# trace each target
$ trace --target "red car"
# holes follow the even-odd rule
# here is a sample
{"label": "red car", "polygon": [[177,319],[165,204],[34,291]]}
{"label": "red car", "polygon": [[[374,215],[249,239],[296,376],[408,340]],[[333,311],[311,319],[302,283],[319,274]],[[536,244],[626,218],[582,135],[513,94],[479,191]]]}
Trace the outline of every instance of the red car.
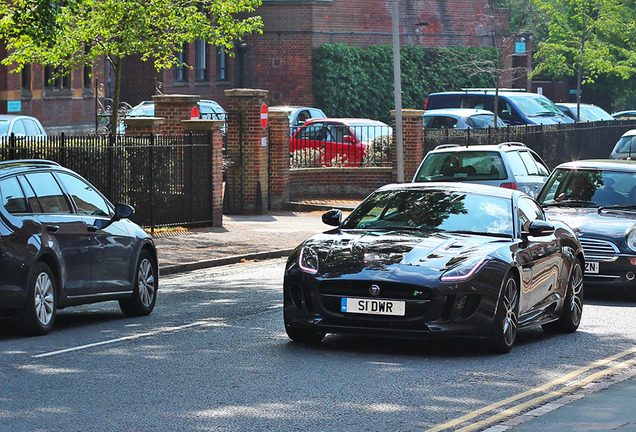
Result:
{"label": "red car", "polygon": [[293,158],[303,159],[298,165],[311,166],[358,166],[362,165],[369,146],[375,144],[381,147],[379,138],[385,137],[388,143],[392,134],[392,128],[381,121],[367,119],[347,118],[324,118],[306,121],[303,126],[294,133],[290,140],[290,151]]}

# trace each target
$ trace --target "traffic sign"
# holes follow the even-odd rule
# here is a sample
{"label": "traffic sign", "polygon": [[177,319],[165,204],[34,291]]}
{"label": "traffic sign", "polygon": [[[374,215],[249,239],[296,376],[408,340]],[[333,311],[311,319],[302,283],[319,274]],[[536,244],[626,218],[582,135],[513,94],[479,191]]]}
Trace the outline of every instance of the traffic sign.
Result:
{"label": "traffic sign", "polygon": [[266,104],[262,104],[260,111],[260,120],[262,128],[267,128],[268,122],[268,108]]}
{"label": "traffic sign", "polygon": [[197,106],[194,106],[191,110],[191,120],[199,119],[200,117],[200,115],[199,110]]}

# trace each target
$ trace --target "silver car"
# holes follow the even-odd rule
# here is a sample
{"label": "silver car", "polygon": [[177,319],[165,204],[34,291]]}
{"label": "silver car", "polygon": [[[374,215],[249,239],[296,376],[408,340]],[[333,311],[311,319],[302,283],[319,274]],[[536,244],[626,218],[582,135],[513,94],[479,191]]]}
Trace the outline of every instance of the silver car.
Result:
{"label": "silver car", "polygon": [[[422,115],[423,119],[424,129],[481,129],[491,127],[495,127],[495,117],[493,112],[481,109],[463,108],[449,108],[447,109],[440,109],[428,110]],[[496,127],[504,127],[507,125],[498,117]]]}
{"label": "silver car", "polygon": [[46,138],[47,134],[45,129],[37,118],[23,115],[0,115],[0,137],[9,137],[13,134],[16,138],[20,139],[28,137],[34,137],[37,139]]}
{"label": "silver car", "polygon": [[478,183],[520,190],[533,197],[537,195],[549,175],[549,171],[545,163],[537,154],[522,143],[514,142],[509,142],[496,145],[461,146],[456,144],[448,144],[439,146],[428,153],[420,165],[414,177],[413,182],[453,181]]}
{"label": "silver car", "polygon": [[610,155],[610,159],[629,159],[631,160],[636,158],[636,129],[632,129],[625,132],[617,142],[614,147]]}

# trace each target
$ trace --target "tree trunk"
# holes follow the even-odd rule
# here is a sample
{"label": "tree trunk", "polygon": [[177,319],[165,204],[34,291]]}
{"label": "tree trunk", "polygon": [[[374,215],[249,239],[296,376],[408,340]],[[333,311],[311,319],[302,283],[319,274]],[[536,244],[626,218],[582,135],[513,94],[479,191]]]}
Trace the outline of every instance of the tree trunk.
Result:
{"label": "tree trunk", "polygon": [[113,136],[117,134],[117,128],[119,120],[120,93],[121,83],[122,57],[111,57],[110,60],[113,66],[114,70],[114,80],[113,101],[111,113],[111,117],[110,132]]}

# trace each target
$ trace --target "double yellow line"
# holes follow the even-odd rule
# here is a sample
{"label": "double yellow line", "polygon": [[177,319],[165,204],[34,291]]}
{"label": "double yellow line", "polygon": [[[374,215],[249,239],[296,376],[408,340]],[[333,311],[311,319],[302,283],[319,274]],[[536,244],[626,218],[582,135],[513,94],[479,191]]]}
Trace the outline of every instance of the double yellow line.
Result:
{"label": "double yellow line", "polygon": [[[636,364],[636,356],[616,363],[615,362],[626,357],[636,354],[636,347],[606,358],[599,360],[589,365],[567,374],[553,381],[474,411],[463,416],[432,428],[424,432],[437,432],[451,430],[458,432],[466,432],[475,431],[498,422],[506,418],[520,413],[525,410],[548,400],[561,396],[601,378]],[[538,396],[494,414],[484,419],[455,430],[455,428],[478,417],[495,411],[508,405],[535,395]],[[579,379],[575,383],[565,384],[596,368],[604,368]],[[553,387],[559,387],[550,391]]]}

